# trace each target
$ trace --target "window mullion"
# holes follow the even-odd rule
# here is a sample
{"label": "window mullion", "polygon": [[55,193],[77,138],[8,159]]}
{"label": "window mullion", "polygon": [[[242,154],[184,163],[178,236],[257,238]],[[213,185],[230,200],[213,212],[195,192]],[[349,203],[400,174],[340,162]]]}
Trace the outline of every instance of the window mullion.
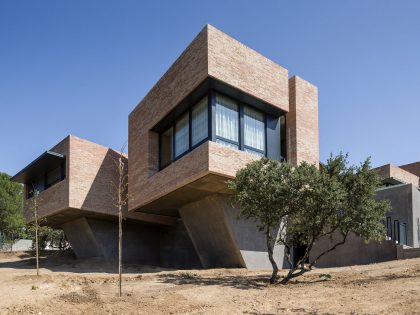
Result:
{"label": "window mullion", "polygon": [[244,108],[243,104],[239,103],[238,113],[239,117],[239,135],[238,133],[239,139],[239,149],[243,151],[244,149]]}
{"label": "window mullion", "polygon": [[190,107],[188,111],[189,119],[188,117],[189,125],[189,137],[188,141],[189,139],[188,151],[191,151],[192,145],[192,108],[194,107]]}

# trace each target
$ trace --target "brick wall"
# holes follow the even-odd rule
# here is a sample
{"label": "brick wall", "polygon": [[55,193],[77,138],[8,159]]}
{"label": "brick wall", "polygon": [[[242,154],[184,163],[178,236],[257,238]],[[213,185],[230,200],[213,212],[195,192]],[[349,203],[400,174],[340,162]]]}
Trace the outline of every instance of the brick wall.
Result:
{"label": "brick wall", "polygon": [[420,162],[416,162],[414,163],[407,164],[405,165],[399,166],[400,168],[405,170],[419,177],[420,177]]}
{"label": "brick wall", "polygon": [[399,167],[390,164],[386,164],[386,165],[376,168],[375,169],[379,175],[382,179],[393,178],[397,179],[405,183],[411,183],[415,185],[417,187],[419,187],[419,177]]}
{"label": "brick wall", "polygon": [[319,140],[318,117],[318,92],[315,86],[299,77],[295,76],[289,80],[289,96],[290,103],[289,112],[286,116],[287,157],[289,162],[296,165],[304,161],[311,163],[317,166],[319,165]]}
{"label": "brick wall", "polygon": [[211,26],[207,25],[131,113],[129,119],[129,194],[134,197],[129,204],[129,210],[133,210],[207,174],[211,171],[226,177],[232,177],[238,168],[244,166],[247,161],[255,158],[250,154],[229,149],[210,143],[204,144],[160,172],[158,170],[158,134],[150,129],[160,121],[193,90],[208,77],[212,77],[283,110],[287,111],[289,106],[288,89],[288,74],[287,70]]}
{"label": "brick wall", "polygon": [[[66,178],[40,193],[38,199],[38,213],[40,216],[44,216],[61,211],[69,207],[69,167],[68,163],[69,149],[69,145],[70,137],[66,137],[66,138],[49,150],[51,151],[62,154],[66,156]],[[34,198],[24,199],[24,211],[25,217],[27,221],[32,221],[33,217],[33,206]],[[27,187],[24,189],[28,189]]]}
{"label": "brick wall", "polygon": [[210,25],[207,26],[208,40],[208,75],[222,81],[238,89],[285,111],[289,111],[288,71],[284,68],[231,37]]}

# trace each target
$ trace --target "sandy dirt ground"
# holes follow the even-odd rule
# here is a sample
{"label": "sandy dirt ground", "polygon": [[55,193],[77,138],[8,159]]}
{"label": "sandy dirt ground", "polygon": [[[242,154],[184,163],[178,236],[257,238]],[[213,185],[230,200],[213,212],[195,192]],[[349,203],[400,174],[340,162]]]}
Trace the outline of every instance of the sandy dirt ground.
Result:
{"label": "sandy dirt ground", "polygon": [[[0,253],[0,314],[396,314],[420,314],[420,259],[403,260],[371,265],[340,268],[318,269],[286,285],[269,285],[268,281],[269,271],[250,271],[239,269],[224,269],[180,271],[156,269],[144,266],[126,266],[123,281],[123,298],[117,298],[117,280],[115,264],[108,264],[93,260],[82,261],[71,258],[54,255],[41,258],[41,277],[35,277],[34,260],[27,254]],[[320,277],[324,272],[331,275],[331,280],[324,280]]]}

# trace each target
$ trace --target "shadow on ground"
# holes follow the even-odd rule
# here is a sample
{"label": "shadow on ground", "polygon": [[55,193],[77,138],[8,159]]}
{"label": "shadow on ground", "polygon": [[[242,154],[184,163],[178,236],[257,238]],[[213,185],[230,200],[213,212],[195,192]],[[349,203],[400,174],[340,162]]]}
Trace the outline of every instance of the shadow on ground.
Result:
{"label": "shadow on ground", "polygon": [[184,272],[180,273],[173,274],[169,273],[156,275],[160,282],[181,285],[189,284],[207,286],[210,285],[215,285],[228,286],[239,289],[262,289],[266,288],[269,284],[269,275],[249,276],[244,275],[214,276],[202,276],[195,273]]}
{"label": "shadow on ground", "polygon": [[[118,274],[118,265],[117,261],[106,261],[100,258],[78,259],[70,252],[58,253],[60,252],[44,252],[40,254],[39,263],[40,267],[54,272],[94,273],[101,273]],[[23,252],[18,254],[1,253],[0,268],[25,269],[31,269],[36,267],[36,260],[32,252]],[[167,271],[172,269],[163,269],[159,267],[131,264],[124,264],[123,273],[153,273],[161,271]]]}
{"label": "shadow on ground", "polygon": [[[194,285],[205,286],[212,285],[227,286],[240,289],[263,289],[271,286],[269,283],[270,271],[265,275],[252,276],[248,275],[210,275],[206,276],[191,272],[184,272],[180,273],[166,273],[158,274],[157,277],[161,282],[179,285],[189,284]],[[402,279],[407,279],[420,278],[420,268],[409,272],[393,273],[367,277],[362,273],[349,281],[345,274],[333,273],[332,279],[322,279],[323,274],[310,272],[301,277],[293,279],[286,285],[280,284],[283,275],[279,274],[279,282],[276,286],[286,288],[289,286],[311,286],[323,282],[327,286],[340,284],[347,286],[360,286],[373,285],[379,282],[390,281]]]}

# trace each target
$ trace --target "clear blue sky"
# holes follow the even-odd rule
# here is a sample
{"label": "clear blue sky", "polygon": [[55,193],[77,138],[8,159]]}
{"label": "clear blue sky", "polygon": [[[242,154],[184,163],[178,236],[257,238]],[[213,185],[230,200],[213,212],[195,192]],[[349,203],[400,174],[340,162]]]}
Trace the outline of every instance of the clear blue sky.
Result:
{"label": "clear blue sky", "polygon": [[154,1],[63,1],[5,1],[0,1],[0,170],[13,174],[67,135],[72,134],[118,149],[127,138],[127,117],[130,112],[207,22],[213,25],[288,69],[291,76],[296,74],[319,86],[319,101],[321,160],[325,160],[331,152],[348,151],[351,155],[351,161],[356,163],[371,155],[375,166],[387,163],[402,164],[420,160],[420,1],[355,1]]}

